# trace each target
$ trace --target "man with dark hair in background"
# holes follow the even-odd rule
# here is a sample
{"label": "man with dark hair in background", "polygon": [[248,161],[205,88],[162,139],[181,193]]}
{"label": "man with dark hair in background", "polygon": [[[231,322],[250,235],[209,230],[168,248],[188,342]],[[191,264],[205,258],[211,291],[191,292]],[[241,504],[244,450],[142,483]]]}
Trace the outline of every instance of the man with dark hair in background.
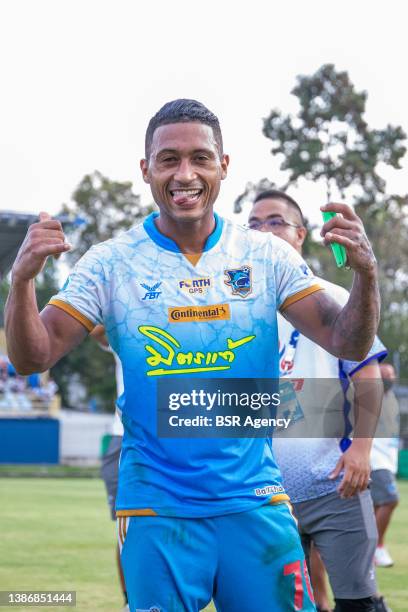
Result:
{"label": "man with dark hair in background", "polygon": [[333,219],[325,225],[326,241],[339,240],[345,245],[356,279],[347,304],[342,309],[319,285],[298,253],[283,241],[237,226],[214,213],[214,206],[230,160],[224,152],[218,118],[200,103],[193,100],[176,100],[164,105],[150,121],[146,135],[146,152],[139,166],[160,211],[116,238],[92,247],[76,265],[62,289],[39,314],[35,299],[34,280],[48,257],[68,250],[60,223],[41,212],[39,223],[32,225],[13,266],[12,284],[6,310],[6,330],[10,357],[22,373],[47,369],[82,340],[98,323],[104,325],[110,345],[122,362],[125,389],[121,406],[124,431],[116,509],[122,562],[131,612],[140,609],[197,612],[213,598],[219,611],[266,610],[277,612],[295,608],[306,611],[315,609],[298,533],[272,452],[270,437],[208,438],[205,431],[196,439],[157,436],[156,392],[182,384],[204,387],[207,379],[215,378],[220,388],[231,378],[279,378],[276,315],[278,308],[303,333],[339,356],[362,360],[371,347],[380,317],[376,262],[359,217],[346,205],[330,204],[324,209],[343,213],[344,219]]}
{"label": "man with dark hair in background", "polygon": [[[385,603],[378,597],[373,566],[373,558],[377,539],[375,519],[370,493],[367,489],[370,472],[370,452],[372,439],[367,437],[357,419],[352,445],[345,425],[343,438],[316,438],[275,437],[274,442],[275,457],[282,473],[285,488],[291,498],[306,554],[311,560],[311,572],[318,610],[327,611],[329,607],[324,570],[317,551],[321,554],[328,573],[336,603],[335,612],[356,612],[360,610],[385,610]],[[385,348],[377,338],[365,359],[359,362],[339,359],[303,335],[285,318],[278,313],[280,368],[280,376],[298,379],[314,379],[315,388],[319,389],[321,379],[330,379],[330,393],[301,393],[302,409],[306,419],[315,409],[316,396],[320,397],[320,418],[329,410],[342,414],[348,403],[347,393],[350,379],[355,389],[355,401],[364,396],[367,386],[367,379],[381,379],[378,361],[387,355]],[[265,232],[270,232],[292,245],[301,256],[307,232],[302,212],[296,201],[283,191],[269,190],[260,193],[255,199],[248,221],[249,228]],[[341,304],[347,303],[348,291],[319,277],[318,283]],[[378,414],[381,408],[381,392],[378,386],[374,390]]]}

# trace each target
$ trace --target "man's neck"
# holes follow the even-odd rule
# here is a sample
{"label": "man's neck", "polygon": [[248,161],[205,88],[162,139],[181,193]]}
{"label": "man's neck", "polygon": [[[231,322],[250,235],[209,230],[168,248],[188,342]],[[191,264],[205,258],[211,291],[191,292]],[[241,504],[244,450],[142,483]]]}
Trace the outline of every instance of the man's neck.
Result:
{"label": "man's neck", "polygon": [[195,254],[203,252],[206,241],[215,228],[215,220],[213,212],[196,221],[189,222],[181,221],[177,221],[167,216],[161,214],[155,221],[158,230],[164,235],[176,242],[182,253],[191,254]]}

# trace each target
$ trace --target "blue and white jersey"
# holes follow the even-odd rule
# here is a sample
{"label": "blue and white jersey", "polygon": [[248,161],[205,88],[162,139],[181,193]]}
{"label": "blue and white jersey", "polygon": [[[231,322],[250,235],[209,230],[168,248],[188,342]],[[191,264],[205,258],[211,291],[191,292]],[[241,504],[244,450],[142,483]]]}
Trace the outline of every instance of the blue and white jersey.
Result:
{"label": "blue and white jersey", "polygon": [[120,236],[91,248],[77,264],[61,291],[49,302],[79,320],[90,330],[99,323],[104,325],[111,346],[123,364],[124,392],[119,401],[125,431],[123,441],[117,502],[117,515],[153,514],[192,517],[213,516],[247,510],[272,500],[277,496],[286,497],[268,438],[169,439],[157,437],[156,393],[158,380],[184,377],[279,378],[277,322],[277,311],[321,288],[302,258],[284,241],[270,234],[252,231],[215,216],[216,226],[199,258],[182,254],[175,242],[158,231],[153,213],[145,221]]}
{"label": "blue and white jersey", "polygon": [[[376,359],[380,361],[386,357],[388,351],[377,337],[370,351],[363,362],[340,360],[306,337],[299,334],[285,318],[278,313],[280,376],[303,380],[304,392],[298,394],[303,414],[313,413],[316,405],[309,405],[316,393],[307,392],[307,387],[312,388],[316,379],[329,379],[326,388],[327,393],[321,393],[321,404],[318,408],[320,416],[326,413],[326,409],[337,410],[345,415],[344,434],[348,433],[346,412],[349,405],[347,395],[349,377],[371,361]],[[330,480],[329,476],[341,456],[340,443],[341,438],[315,438],[275,437],[273,444],[275,458],[281,471],[286,492],[294,503],[317,498],[335,491],[343,475],[334,480]],[[342,306],[348,301],[348,292],[341,287],[317,277],[317,282]],[[319,389],[323,389],[324,384],[320,383]]]}

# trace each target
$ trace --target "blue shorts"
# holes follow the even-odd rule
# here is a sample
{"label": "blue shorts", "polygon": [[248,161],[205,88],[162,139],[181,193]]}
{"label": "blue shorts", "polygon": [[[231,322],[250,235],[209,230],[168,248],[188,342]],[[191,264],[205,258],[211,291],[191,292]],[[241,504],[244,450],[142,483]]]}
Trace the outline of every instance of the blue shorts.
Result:
{"label": "blue shorts", "polygon": [[251,511],[208,518],[191,519],[155,516],[118,517],[119,542],[129,604],[131,612],[147,611],[162,612],[197,612],[202,609],[213,599],[217,610],[224,612],[260,611],[265,612],[314,611],[315,608],[304,556],[296,524],[287,503],[261,506]]}

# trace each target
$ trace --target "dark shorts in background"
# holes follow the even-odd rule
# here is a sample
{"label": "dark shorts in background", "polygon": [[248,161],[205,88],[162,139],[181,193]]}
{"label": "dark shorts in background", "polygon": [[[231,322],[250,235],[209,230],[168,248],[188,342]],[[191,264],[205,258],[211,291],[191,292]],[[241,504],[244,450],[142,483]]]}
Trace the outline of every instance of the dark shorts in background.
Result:
{"label": "dark shorts in background", "polygon": [[112,520],[116,520],[115,506],[118,482],[118,472],[120,455],[122,443],[122,436],[113,435],[110,441],[107,452],[105,454],[102,458],[101,472],[101,476],[105,483]]}
{"label": "dark shorts in background", "polygon": [[371,477],[370,490],[374,505],[375,506],[385,505],[399,501],[399,495],[397,487],[395,475],[390,470],[384,469],[380,469],[371,471]]}
{"label": "dark shorts in background", "polygon": [[342,599],[358,599],[372,596],[376,594],[377,590],[373,560],[378,537],[373,505],[369,490],[365,491],[347,499],[342,499],[337,492],[311,500],[293,504],[294,512],[298,520],[298,526],[305,554],[308,559],[312,540],[320,553],[328,574],[330,583],[335,597]]}

